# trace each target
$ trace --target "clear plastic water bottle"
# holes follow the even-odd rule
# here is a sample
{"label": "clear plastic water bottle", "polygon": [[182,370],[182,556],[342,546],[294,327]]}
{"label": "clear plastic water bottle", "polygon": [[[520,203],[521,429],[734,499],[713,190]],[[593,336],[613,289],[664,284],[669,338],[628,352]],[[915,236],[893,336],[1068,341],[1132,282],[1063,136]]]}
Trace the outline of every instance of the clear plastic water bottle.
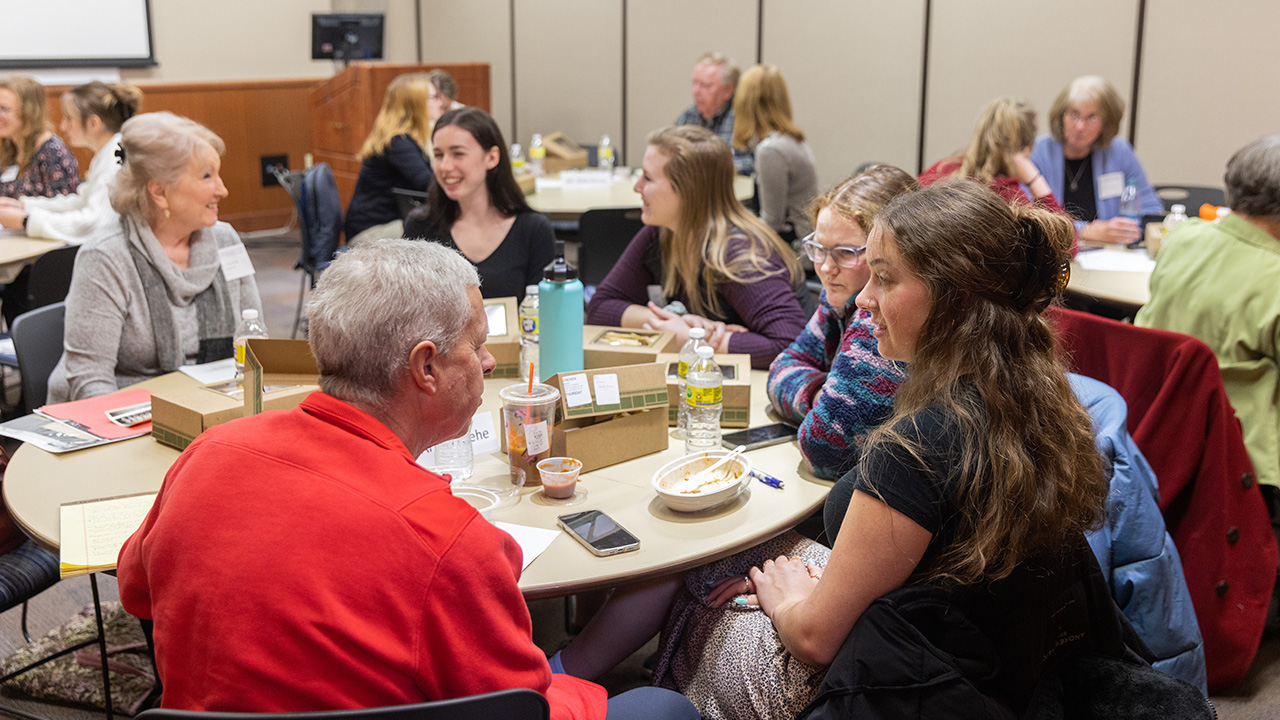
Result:
{"label": "clear plastic water bottle", "polygon": [[532,363],[534,382],[539,382],[539,333],[538,324],[539,302],[539,285],[530,285],[525,288],[525,296],[519,308],[520,334],[520,370],[522,379],[528,382]]}
{"label": "clear plastic water bottle", "polygon": [[250,338],[268,338],[266,326],[260,321],[258,309],[247,308],[242,311],[242,318],[234,332],[233,337],[234,360],[237,376],[243,375],[246,357],[246,341]]}
{"label": "clear plastic water bottle", "polygon": [[686,454],[721,448],[721,434],[720,421],[722,409],[722,392],[723,376],[714,358],[714,350],[708,345],[702,345],[696,349],[698,359],[687,371],[686,402],[688,406],[688,416],[685,448]]}
{"label": "clear plastic water bottle", "polygon": [[540,133],[533,133],[528,152],[528,169],[532,172],[535,177],[543,177],[544,173],[544,162],[546,149],[542,141],[542,137]]}
{"label": "clear plastic water bottle", "polygon": [[598,168],[605,171],[611,176],[615,163],[614,152],[609,135],[605,134],[600,141],[597,150]]}
{"label": "clear plastic water bottle", "polygon": [[1136,179],[1128,179],[1122,192],[1120,202],[1119,215],[1133,220],[1136,224],[1140,224],[1142,212],[1136,183]]}
{"label": "clear plastic water bottle", "polygon": [[509,153],[511,165],[514,173],[524,172],[525,168],[525,160],[523,154],[521,145],[518,143],[512,143]]}
{"label": "clear plastic water bottle", "polygon": [[1173,204],[1169,212],[1164,219],[1162,226],[1162,236],[1167,238],[1169,232],[1179,225],[1188,220],[1185,206],[1181,204]]}
{"label": "clear plastic water bottle", "polygon": [[688,418],[688,405],[686,401],[686,383],[689,367],[697,361],[697,348],[706,344],[703,340],[705,336],[705,328],[691,328],[689,332],[689,340],[682,346],[678,356],[678,384],[680,401],[677,405],[677,437],[686,438]]}
{"label": "clear plastic water bottle", "polygon": [[467,433],[461,437],[438,444],[434,449],[434,459],[431,470],[440,475],[448,474],[455,481],[468,479],[473,474],[474,460],[474,453],[470,429]]}

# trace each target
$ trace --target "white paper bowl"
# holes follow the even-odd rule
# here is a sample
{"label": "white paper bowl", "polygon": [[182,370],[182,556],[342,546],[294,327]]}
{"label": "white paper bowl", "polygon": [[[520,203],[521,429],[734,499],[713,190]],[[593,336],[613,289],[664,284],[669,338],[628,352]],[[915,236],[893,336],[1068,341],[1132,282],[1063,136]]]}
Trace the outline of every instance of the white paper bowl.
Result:
{"label": "white paper bowl", "polygon": [[739,455],[716,471],[717,476],[727,471],[740,473],[737,480],[719,482],[696,493],[686,493],[672,492],[672,488],[688,477],[712,465],[731,451],[724,449],[719,449],[700,452],[684,456],[666,464],[653,475],[652,484],[660,499],[672,510],[682,512],[695,512],[710,508],[733,499],[749,481],[753,462],[745,455]]}
{"label": "white paper bowl", "polygon": [[454,497],[461,499],[472,505],[481,516],[488,521],[493,510],[497,508],[501,500],[497,493],[489,489],[477,486],[461,485],[452,485],[451,490]]}

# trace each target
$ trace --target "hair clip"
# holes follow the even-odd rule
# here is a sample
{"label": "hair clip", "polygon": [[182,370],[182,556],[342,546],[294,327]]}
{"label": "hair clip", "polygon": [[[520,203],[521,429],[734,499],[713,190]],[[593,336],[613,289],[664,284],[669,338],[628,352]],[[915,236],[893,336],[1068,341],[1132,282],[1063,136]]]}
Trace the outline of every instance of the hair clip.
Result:
{"label": "hair clip", "polygon": [[1070,278],[1070,262],[1064,263],[1058,275],[1058,281],[1060,290],[1064,290],[1067,288]]}
{"label": "hair clip", "polygon": [[123,145],[119,146],[114,153],[117,158],[120,165],[124,164],[126,160],[126,153],[125,149]]}

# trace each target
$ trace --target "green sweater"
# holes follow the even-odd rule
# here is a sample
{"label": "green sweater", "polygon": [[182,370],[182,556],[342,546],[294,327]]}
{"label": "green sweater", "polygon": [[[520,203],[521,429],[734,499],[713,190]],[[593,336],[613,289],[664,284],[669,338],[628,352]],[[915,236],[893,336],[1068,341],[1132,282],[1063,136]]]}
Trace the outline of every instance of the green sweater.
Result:
{"label": "green sweater", "polygon": [[1150,301],[1135,318],[1136,325],[1174,331],[1194,336],[1214,350],[1228,396],[1243,426],[1244,439],[1259,482],[1280,487],[1280,284],[1280,241],[1240,217],[1228,216],[1215,224],[1193,219],[1171,232],[1161,249],[1150,282]]}

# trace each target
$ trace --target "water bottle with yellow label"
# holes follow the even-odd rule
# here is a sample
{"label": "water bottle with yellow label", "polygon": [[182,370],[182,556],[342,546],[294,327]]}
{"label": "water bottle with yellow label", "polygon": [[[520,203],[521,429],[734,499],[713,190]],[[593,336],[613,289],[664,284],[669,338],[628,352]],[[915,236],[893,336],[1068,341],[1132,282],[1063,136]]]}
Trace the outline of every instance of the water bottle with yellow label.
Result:
{"label": "water bottle with yellow label", "polygon": [[237,375],[242,377],[246,358],[246,341],[250,338],[267,338],[268,334],[264,324],[259,319],[259,311],[252,308],[247,308],[242,311],[242,319],[233,335],[234,361]]}
{"label": "water bottle with yellow label", "polygon": [[714,349],[708,345],[701,345],[696,350],[698,358],[688,369],[686,380],[685,399],[688,415],[685,448],[687,454],[721,448],[721,433],[720,422],[722,407],[722,392],[723,376],[714,358]]}

